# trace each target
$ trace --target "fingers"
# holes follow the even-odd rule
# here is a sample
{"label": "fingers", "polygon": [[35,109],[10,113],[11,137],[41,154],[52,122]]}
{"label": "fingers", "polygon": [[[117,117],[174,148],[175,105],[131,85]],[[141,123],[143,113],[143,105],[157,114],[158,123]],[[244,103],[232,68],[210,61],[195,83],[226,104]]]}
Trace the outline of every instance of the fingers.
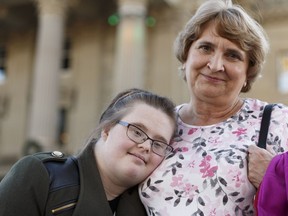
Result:
{"label": "fingers", "polygon": [[249,152],[248,156],[249,162],[251,158],[254,159],[265,160],[270,161],[272,159],[274,155],[270,153],[270,152],[265,149],[259,147],[255,145],[250,145],[248,148],[248,154]]}
{"label": "fingers", "polygon": [[248,148],[248,153],[251,154],[261,154],[261,153],[265,154],[266,153],[264,152],[268,150],[259,147],[255,145],[250,145]]}
{"label": "fingers", "polygon": [[255,145],[252,145],[248,147],[248,177],[252,184],[257,188],[261,182],[264,175],[269,164],[273,157],[273,154],[272,154],[268,151],[265,149],[260,148]]}
{"label": "fingers", "polygon": [[260,149],[258,146],[254,145],[250,145],[248,148],[248,152],[251,153],[252,153]]}

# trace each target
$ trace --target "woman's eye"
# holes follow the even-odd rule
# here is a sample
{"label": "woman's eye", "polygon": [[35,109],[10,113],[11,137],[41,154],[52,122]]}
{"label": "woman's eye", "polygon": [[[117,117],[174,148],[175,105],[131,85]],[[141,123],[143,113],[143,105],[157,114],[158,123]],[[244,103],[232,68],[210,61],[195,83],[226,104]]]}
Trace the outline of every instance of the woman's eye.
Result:
{"label": "woman's eye", "polygon": [[235,53],[231,52],[233,53],[227,53],[227,57],[233,60],[240,60],[241,62],[242,58],[241,55],[237,54],[239,53]]}
{"label": "woman's eye", "polygon": [[153,146],[154,144],[154,148],[161,149],[159,148],[163,148],[163,145],[160,143],[156,141],[154,141]]}
{"label": "woman's eye", "polygon": [[206,53],[211,51],[212,48],[210,46],[206,45],[203,45],[199,46],[199,49],[204,52],[206,52]]}
{"label": "woman's eye", "polygon": [[139,137],[143,136],[142,135],[141,131],[137,130],[134,130],[134,135]]}

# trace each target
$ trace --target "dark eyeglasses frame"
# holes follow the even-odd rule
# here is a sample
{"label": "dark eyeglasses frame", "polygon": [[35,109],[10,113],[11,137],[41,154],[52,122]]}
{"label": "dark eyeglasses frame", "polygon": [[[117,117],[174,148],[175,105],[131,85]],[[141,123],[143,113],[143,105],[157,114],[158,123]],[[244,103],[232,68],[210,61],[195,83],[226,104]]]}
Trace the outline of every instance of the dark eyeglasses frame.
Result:
{"label": "dark eyeglasses frame", "polygon": [[[136,126],[127,122],[119,120],[117,123],[123,126],[127,127],[126,134],[129,139],[137,144],[141,144],[145,142],[147,140],[151,140],[151,148],[154,153],[160,156],[166,156],[170,154],[174,150],[173,147],[162,141],[156,140],[153,139],[148,136],[143,130]],[[129,127],[132,127],[130,126],[137,128],[137,130],[141,131],[145,136],[145,138],[142,142],[138,142],[136,141],[128,135]],[[165,145],[166,146],[165,153],[163,155],[154,150],[155,147],[153,147],[155,142],[157,142]]]}

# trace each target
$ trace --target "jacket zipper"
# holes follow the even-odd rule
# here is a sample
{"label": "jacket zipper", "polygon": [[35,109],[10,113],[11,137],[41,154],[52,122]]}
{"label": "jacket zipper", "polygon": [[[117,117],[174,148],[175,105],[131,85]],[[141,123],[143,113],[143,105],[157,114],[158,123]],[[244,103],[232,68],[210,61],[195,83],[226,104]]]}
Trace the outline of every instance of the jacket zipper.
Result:
{"label": "jacket zipper", "polygon": [[68,209],[75,206],[77,203],[78,202],[72,202],[74,203],[70,203],[60,207],[54,209],[53,208],[51,212],[54,214],[58,214],[57,213],[66,209]]}

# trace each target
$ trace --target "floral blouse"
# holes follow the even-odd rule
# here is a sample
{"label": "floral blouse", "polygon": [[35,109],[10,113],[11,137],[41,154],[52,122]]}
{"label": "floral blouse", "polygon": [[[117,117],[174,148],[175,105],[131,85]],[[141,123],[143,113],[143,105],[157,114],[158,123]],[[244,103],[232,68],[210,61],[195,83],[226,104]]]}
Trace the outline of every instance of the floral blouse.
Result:
{"label": "floral blouse", "polygon": [[[247,149],[249,145],[257,145],[260,126],[264,106],[268,103],[253,99],[247,98],[239,111],[225,121],[217,124],[205,126],[195,126],[186,124],[178,116],[178,132],[179,138],[172,144],[174,148],[174,152],[165,159],[162,163],[139,187],[139,193],[148,215],[159,216],[192,216],[196,215],[215,216],[254,215],[253,200],[256,191],[253,185],[249,181],[247,177]],[[267,140],[267,149],[271,152],[280,153],[288,150],[288,107],[281,104],[276,104],[273,108]],[[177,112],[180,110],[183,105],[177,106]]]}

